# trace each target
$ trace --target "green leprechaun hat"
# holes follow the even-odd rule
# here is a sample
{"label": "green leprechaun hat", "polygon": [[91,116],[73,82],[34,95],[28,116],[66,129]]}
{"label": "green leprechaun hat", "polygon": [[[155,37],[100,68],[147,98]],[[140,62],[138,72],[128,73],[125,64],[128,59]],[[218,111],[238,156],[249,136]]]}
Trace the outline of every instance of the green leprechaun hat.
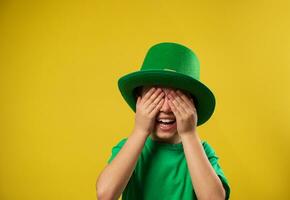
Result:
{"label": "green leprechaun hat", "polygon": [[164,43],[159,43],[151,47],[148,51],[141,67],[139,71],[136,71],[123,76],[118,81],[118,87],[124,99],[134,112],[136,112],[136,89],[141,86],[153,85],[157,85],[179,89],[189,92],[193,98],[197,112],[198,119],[197,126],[198,126],[206,122],[213,114],[215,107],[215,99],[214,95],[209,88],[200,81],[200,67],[198,59],[194,52],[186,46],[177,43],[169,42],[162,42]]}

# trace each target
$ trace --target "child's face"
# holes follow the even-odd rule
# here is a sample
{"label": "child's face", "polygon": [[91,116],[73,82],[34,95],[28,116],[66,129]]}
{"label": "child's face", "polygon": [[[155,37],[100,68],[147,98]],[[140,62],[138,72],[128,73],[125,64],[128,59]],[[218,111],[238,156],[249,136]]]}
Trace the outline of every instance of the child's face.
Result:
{"label": "child's face", "polygon": [[[164,129],[159,123],[155,123],[155,125],[152,135],[153,133],[153,137],[157,138],[159,140],[171,142],[175,141],[174,137],[175,138],[178,137],[177,130],[176,121],[171,127],[169,130]],[[170,105],[169,105],[167,96],[170,91],[176,91],[176,89],[175,89],[167,87],[158,86],[158,85],[154,87],[161,88],[165,94],[164,98],[164,102],[162,106],[156,116],[156,120],[158,118],[175,118],[173,111],[171,109]],[[141,96],[145,95],[148,90],[154,86],[143,86],[143,87],[141,91]],[[191,99],[189,100],[192,100],[189,93],[185,92],[187,91],[185,91],[180,90]]]}

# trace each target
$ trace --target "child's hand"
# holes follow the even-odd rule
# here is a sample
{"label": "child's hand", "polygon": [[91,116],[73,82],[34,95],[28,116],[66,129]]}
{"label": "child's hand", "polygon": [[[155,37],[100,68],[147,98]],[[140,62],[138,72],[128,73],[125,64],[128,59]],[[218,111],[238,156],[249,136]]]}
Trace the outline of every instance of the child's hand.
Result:
{"label": "child's hand", "polygon": [[191,133],[195,131],[197,126],[198,117],[196,108],[192,99],[189,99],[184,93],[179,90],[175,91],[171,91],[168,95],[169,99],[169,104],[171,108],[171,109],[176,117],[177,126],[177,130],[179,135],[186,133]]}
{"label": "child's hand", "polygon": [[156,116],[160,109],[164,101],[164,93],[159,87],[157,90],[153,87],[144,94],[143,94],[142,98],[140,95],[137,99],[136,107],[135,124],[135,130],[141,131],[148,134],[146,136],[150,135],[153,130],[155,124],[155,120]]}

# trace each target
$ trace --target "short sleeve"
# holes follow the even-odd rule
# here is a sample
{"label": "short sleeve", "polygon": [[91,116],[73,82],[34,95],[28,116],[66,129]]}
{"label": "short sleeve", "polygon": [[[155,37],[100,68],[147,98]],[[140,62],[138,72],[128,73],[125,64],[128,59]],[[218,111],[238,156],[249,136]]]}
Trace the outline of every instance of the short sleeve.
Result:
{"label": "short sleeve", "polygon": [[123,138],[122,140],[117,143],[119,144],[117,144],[113,147],[111,151],[111,155],[108,161],[107,162],[107,163],[111,163],[111,162],[115,157],[123,146],[127,140],[127,138]]}
{"label": "short sleeve", "polygon": [[222,183],[226,193],[226,198],[224,199],[228,200],[230,195],[230,188],[229,183],[221,167],[218,162],[219,157],[216,155],[214,149],[205,141],[202,142],[203,146],[203,147],[210,162],[216,173],[220,179]]}

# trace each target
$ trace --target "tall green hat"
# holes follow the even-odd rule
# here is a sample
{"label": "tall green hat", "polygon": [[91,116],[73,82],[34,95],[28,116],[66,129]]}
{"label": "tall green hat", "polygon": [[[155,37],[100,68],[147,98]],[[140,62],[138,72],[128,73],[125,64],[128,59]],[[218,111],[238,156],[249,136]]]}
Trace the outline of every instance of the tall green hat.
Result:
{"label": "tall green hat", "polygon": [[124,99],[134,112],[136,112],[136,89],[141,86],[154,85],[158,85],[186,91],[190,93],[194,101],[197,112],[198,119],[197,126],[198,126],[204,123],[210,118],[214,111],[215,107],[215,97],[209,88],[200,81],[200,67],[198,59],[194,52],[186,46],[177,43],[169,42],[162,42],[164,43],[159,43],[151,47],[148,51],[141,67],[139,71],[136,71],[123,76],[118,81],[118,87]]}

